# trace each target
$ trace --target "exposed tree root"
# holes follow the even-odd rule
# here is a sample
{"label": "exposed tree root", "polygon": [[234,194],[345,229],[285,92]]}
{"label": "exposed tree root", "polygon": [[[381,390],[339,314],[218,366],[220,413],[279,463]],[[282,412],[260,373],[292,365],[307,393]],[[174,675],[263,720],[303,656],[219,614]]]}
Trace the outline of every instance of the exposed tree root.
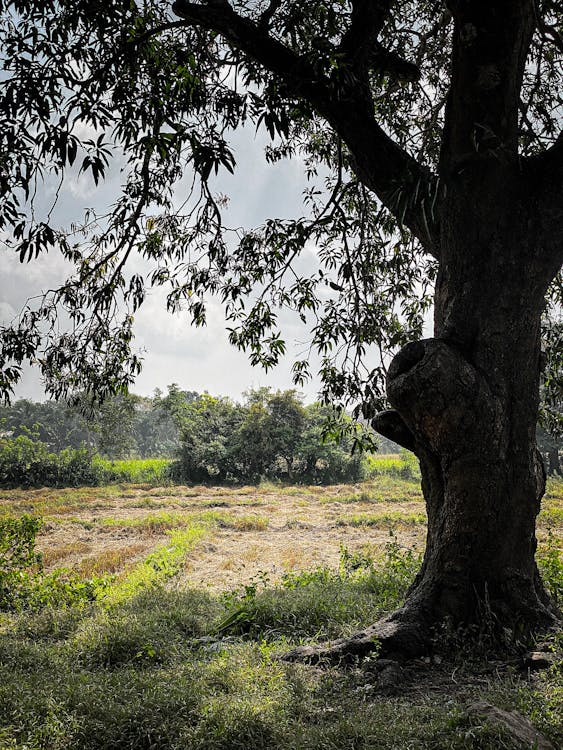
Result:
{"label": "exposed tree root", "polygon": [[376,652],[378,657],[403,661],[424,655],[430,650],[430,630],[416,621],[400,621],[396,612],[348,638],[337,640],[321,646],[304,646],[291,650],[281,658],[285,661],[299,661],[311,664],[322,662],[333,664],[346,664],[365,657]]}
{"label": "exposed tree root", "polygon": [[[432,624],[425,619],[418,608],[404,606],[372,625],[348,637],[317,646],[300,646],[281,656],[282,661],[299,662],[310,664],[344,665],[354,663],[372,654],[380,659],[404,662],[428,655],[435,651],[457,650],[454,641],[441,645],[435,634],[438,632],[436,621]],[[562,623],[561,619],[551,612],[546,612],[541,616],[529,621],[528,639],[523,638],[523,631],[520,632],[520,638],[506,640],[506,629],[498,627],[494,633],[489,622],[484,632],[470,628],[463,628],[457,632],[457,639],[461,638],[465,647],[469,646],[474,638],[476,647],[483,648],[484,642],[489,653],[495,653],[502,658],[514,658],[515,653],[526,649],[526,642],[542,633],[548,636],[556,632]],[[456,636],[456,632],[452,630],[452,637]]]}

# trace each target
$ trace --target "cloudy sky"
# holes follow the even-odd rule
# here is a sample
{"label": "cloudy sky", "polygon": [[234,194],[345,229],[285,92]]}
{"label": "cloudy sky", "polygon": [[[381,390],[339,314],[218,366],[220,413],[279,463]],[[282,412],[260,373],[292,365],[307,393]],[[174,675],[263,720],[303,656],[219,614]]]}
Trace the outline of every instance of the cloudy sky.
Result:
{"label": "cloudy sky", "polygon": [[[208,326],[203,329],[190,328],[188,317],[182,314],[172,315],[166,312],[164,293],[153,291],[136,317],[136,347],[144,352],[144,368],[133,390],[147,396],[157,388],[165,389],[168,384],[176,382],[183,388],[239,398],[243,391],[251,387],[268,386],[275,388],[291,388],[291,365],[295,356],[301,355],[306,347],[307,334],[303,326],[288,316],[282,317],[284,334],[288,349],[286,357],[276,369],[267,373],[250,365],[245,354],[234,349],[228,342],[223,313],[218,303],[212,303],[208,312]],[[268,166],[263,155],[264,141],[258,141],[251,130],[235,134],[231,139],[238,165],[234,177],[225,173],[217,182],[217,192],[229,196],[228,225],[250,227],[261,224],[266,217],[296,217],[302,214],[301,192],[305,182],[303,165],[298,159]],[[64,261],[53,253],[23,265],[3,248],[0,252],[0,317],[2,324],[11,321],[29,298],[57,285],[65,277]],[[120,175],[116,172],[97,190],[85,175],[67,178],[60,192],[55,217],[64,225],[80,220],[86,207],[100,208],[111,203],[119,187]],[[37,372],[28,367],[15,396],[43,400],[44,394]],[[49,205],[55,193],[55,186],[46,186],[40,204]],[[314,400],[319,384],[314,381],[303,391],[307,400]]]}

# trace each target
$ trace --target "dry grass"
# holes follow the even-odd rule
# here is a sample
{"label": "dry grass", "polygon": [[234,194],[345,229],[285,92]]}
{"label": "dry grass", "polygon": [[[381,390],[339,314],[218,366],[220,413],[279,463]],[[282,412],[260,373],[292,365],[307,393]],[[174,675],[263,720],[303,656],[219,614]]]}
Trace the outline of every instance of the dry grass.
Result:
{"label": "dry grass", "polygon": [[[152,487],[145,485],[114,486],[97,488],[0,491],[0,514],[32,512],[47,519],[38,540],[47,569],[60,566],[72,567],[84,574],[120,571],[166,542],[168,532],[188,528],[192,523],[206,524],[206,537],[189,552],[183,576],[186,583],[222,590],[246,583],[264,569],[275,579],[288,570],[338,565],[341,544],[353,552],[367,545],[377,555],[387,544],[392,532],[403,546],[423,550],[425,540],[424,506],[419,485],[397,478],[381,476],[366,483],[325,487],[266,484],[234,488],[218,487]],[[563,537],[563,481],[550,481],[537,524],[540,548],[550,536]],[[248,512],[252,507],[259,507],[259,513]]]}
{"label": "dry grass", "polygon": [[81,556],[91,551],[91,544],[79,540],[72,542],[66,543],[59,546],[47,548],[43,553],[42,558],[43,565],[47,568],[58,566],[70,557],[75,556]]}
{"label": "dry grass", "polygon": [[148,545],[139,543],[117,548],[104,550],[96,555],[84,558],[75,568],[80,575],[84,578],[106,574],[112,574],[120,572],[134,563],[143,554],[147,551]]}

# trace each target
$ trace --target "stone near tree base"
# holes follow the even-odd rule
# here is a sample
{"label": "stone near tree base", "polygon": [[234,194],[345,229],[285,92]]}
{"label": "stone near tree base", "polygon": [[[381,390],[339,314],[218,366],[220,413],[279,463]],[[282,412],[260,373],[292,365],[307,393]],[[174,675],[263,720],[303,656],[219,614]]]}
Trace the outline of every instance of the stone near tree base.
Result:
{"label": "stone near tree base", "polygon": [[403,670],[398,662],[390,660],[381,660],[391,662],[383,667],[378,674],[378,685],[385,692],[393,694],[399,691],[404,682],[404,674]]}
{"label": "stone near tree base", "polygon": [[538,732],[529,720],[518,713],[514,711],[506,711],[498,708],[484,701],[480,701],[472,705],[467,709],[470,716],[482,716],[489,724],[503,727],[520,745],[522,749],[547,750],[556,750],[555,746],[546,738]]}
{"label": "stone near tree base", "polygon": [[555,663],[556,659],[555,655],[553,653],[541,651],[535,651],[524,654],[523,661],[524,668],[533,671],[537,671],[549,668]]}

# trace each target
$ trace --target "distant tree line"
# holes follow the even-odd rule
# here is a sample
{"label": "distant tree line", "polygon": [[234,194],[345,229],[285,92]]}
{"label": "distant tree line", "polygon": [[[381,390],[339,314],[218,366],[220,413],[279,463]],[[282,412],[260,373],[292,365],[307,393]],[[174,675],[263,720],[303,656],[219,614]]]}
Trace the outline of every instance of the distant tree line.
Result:
{"label": "distant tree line", "polygon": [[[0,440],[6,465],[20,462],[17,476],[34,471],[33,483],[40,482],[44,466],[49,466],[48,475],[55,484],[68,475],[67,467],[71,461],[85,467],[75,476],[91,477],[86,469],[87,455],[98,455],[112,459],[131,457],[167,457],[174,459],[170,466],[170,478],[182,481],[256,481],[263,478],[322,483],[362,479],[365,467],[362,455],[353,452],[354,425],[346,415],[338,415],[331,407],[318,404],[305,405],[295,390],[273,392],[267,388],[247,391],[241,404],[227,398],[183,390],[174,384],[167,387],[167,394],[157,390],[152,398],[123,394],[108,400],[101,406],[88,410],[85,403],[73,405],[52,401],[41,403],[21,399],[10,406],[0,407]],[[331,439],[331,427],[338,421],[341,434],[339,443]],[[396,446],[390,444],[383,450],[397,450]],[[65,459],[61,462],[54,457],[55,452]]]}
{"label": "distant tree line", "polygon": [[[174,459],[169,468],[170,480],[197,482],[254,481],[265,478],[322,483],[357,480],[363,477],[365,464],[361,455],[352,451],[354,432],[353,422],[345,415],[337,415],[331,407],[318,404],[305,405],[295,390],[275,391],[264,388],[246,391],[243,402],[182,389],[173,383],[165,393],[157,389],[151,398],[126,393],[113,397],[93,409],[80,402],[74,405],[53,401],[41,403],[23,399],[0,409],[0,446],[4,463],[21,476],[26,472],[29,482],[64,483],[67,477],[76,477],[85,483],[95,483],[96,473],[90,466],[90,457],[96,455],[111,459],[164,457]],[[559,455],[561,440],[543,429],[538,429],[538,444],[550,474],[562,473]],[[378,436],[381,452],[398,452],[398,446]],[[340,421],[338,443],[331,439],[331,426],[338,417]]]}
{"label": "distant tree line", "polygon": [[0,406],[0,433],[5,437],[31,436],[45,444],[48,449],[56,452],[69,448],[78,449],[84,447],[104,457],[115,459],[130,457],[173,457],[179,449],[179,416],[184,405],[199,397],[197,392],[181,390],[175,383],[168,387],[166,396],[158,388],[151,399],[126,392],[107,400],[101,405],[92,408],[84,401],[71,405],[63,401],[36,402],[22,398],[8,406]]}

